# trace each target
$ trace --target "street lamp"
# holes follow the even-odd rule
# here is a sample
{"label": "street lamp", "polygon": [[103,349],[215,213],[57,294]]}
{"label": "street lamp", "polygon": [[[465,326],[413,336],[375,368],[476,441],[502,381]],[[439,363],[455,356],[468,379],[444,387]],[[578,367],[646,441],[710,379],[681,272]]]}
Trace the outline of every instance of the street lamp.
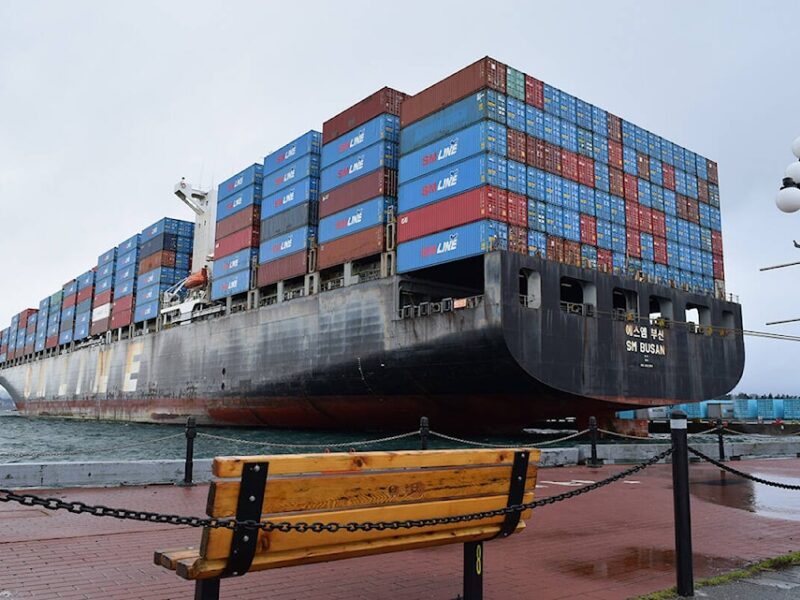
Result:
{"label": "street lamp", "polygon": [[797,137],[792,144],[792,152],[799,160],[792,163],[786,168],[785,175],[782,186],[776,197],[776,204],[779,209],[784,212],[789,213],[797,212],[800,208],[800,137]]}

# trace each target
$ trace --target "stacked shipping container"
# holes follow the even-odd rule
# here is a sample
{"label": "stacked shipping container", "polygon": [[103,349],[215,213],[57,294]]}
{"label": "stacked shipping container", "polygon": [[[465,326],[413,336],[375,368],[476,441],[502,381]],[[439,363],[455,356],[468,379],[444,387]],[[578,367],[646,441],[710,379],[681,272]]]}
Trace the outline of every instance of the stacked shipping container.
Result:
{"label": "stacked shipping container", "polygon": [[264,201],[261,208],[261,230],[258,263],[257,285],[262,287],[283,280],[307,274],[310,241],[315,238],[318,223],[321,134],[313,129],[264,158]]}
{"label": "stacked shipping container", "polygon": [[257,251],[260,232],[260,214],[262,202],[262,191],[263,169],[261,164],[255,163],[222,183],[218,188],[217,222],[216,227],[214,262],[213,269],[212,299],[217,300],[249,289],[251,282],[251,262]]}
{"label": "stacked shipping container", "polygon": [[194,223],[165,217],[144,230],[140,236],[138,279],[136,285],[136,296],[133,322],[137,323],[153,319],[159,314],[161,293],[189,275],[191,258],[193,249]]}
{"label": "stacked shipping container", "polygon": [[92,304],[94,296],[95,274],[95,270],[90,270],[76,278],[77,288],[75,318],[75,323],[73,337],[73,341],[79,341],[87,338],[90,334],[91,322]]}
{"label": "stacked shipping container", "polygon": [[95,295],[93,301],[90,334],[94,336],[105,332],[111,329],[111,315],[114,287],[114,278],[118,248],[115,247],[99,256],[96,270]]}
{"label": "stacked shipping container", "polygon": [[141,234],[137,233],[120,244],[117,249],[117,253],[114,265],[114,281],[112,294],[113,298],[111,312],[111,329],[118,329],[132,324],[139,265],[139,253]]}
{"label": "stacked shipping container", "polygon": [[75,319],[77,300],[77,280],[70,280],[62,288],[61,315],[59,333],[59,345],[66,345],[73,341]]}
{"label": "stacked shipping container", "polygon": [[387,87],[382,89],[327,121],[323,125],[322,169],[320,183],[320,209],[318,268],[325,269],[350,261],[382,253],[386,248],[386,220],[394,213],[396,205],[399,122],[400,105],[407,95]]}

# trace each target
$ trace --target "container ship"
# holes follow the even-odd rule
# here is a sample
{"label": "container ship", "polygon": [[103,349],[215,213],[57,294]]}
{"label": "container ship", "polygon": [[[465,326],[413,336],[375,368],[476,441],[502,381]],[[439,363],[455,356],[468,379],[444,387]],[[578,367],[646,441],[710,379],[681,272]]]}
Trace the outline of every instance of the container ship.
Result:
{"label": "container ship", "polygon": [[725,394],[737,384],[745,364],[740,304],[725,291],[717,164],[702,156],[487,56],[413,96],[385,87],[277,150],[208,191],[182,180],[173,191],[194,212],[194,222],[163,219],[100,255],[96,264],[33,307],[19,312],[0,336],[0,383],[26,415],[182,424],[189,415],[204,424],[333,429],[409,430],[426,414],[443,431],[515,431],[551,418],[610,419],[615,411],[696,401]]}

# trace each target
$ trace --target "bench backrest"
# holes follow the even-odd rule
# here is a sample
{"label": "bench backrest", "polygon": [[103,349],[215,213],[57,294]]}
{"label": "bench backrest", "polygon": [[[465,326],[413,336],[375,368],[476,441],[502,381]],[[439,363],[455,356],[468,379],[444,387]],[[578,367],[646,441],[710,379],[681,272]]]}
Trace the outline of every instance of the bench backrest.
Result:
{"label": "bench backrest", "polygon": [[[472,450],[412,451],[225,457],[215,458],[212,469],[214,478],[209,491],[207,514],[212,517],[234,518],[248,502],[261,501],[255,511],[256,519],[278,522],[334,523],[396,521],[459,515],[503,508],[508,505],[511,491],[522,503],[533,499],[539,451],[534,449],[513,449],[491,450]],[[496,536],[508,523],[503,515],[479,520],[411,529],[332,532],[258,531],[253,561],[244,570],[257,570],[459,542],[483,540]],[[209,578],[234,574],[224,569],[241,542],[230,529],[205,528],[198,559],[185,561],[177,565],[178,574],[190,579]],[[248,479],[252,482],[253,469],[268,463],[266,483],[260,486],[263,499],[249,489],[240,494],[242,484]],[[521,530],[530,511],[526,511],[520,520],[511,522],[511,532]]]}

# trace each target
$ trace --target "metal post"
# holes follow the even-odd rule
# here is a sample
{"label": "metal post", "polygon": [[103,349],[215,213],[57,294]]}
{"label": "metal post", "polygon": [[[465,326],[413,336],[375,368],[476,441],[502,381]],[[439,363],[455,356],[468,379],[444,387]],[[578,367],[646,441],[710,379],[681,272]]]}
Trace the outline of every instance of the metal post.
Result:
{"label": "metal post", "polygon": [[469,542],[464,544],[463,596],[464,600],[483,600],[483,542],[479,541],[477,542]]}
{"label": "metal post", "polygon": [[677,593],[683,597],[694,597],[694,592],[692,561],[692,552],[688,466],[687,417],[686,413],[680,410],[674,410],[671,414],[672,466],[674,506],[677,584]]}
{"label": "metal post", "polygon": [[597,454],[597,448],[598,430],[596,417],[592,416],[589,419],[589,429],[591,449],[590,459],[587,464],[588,467],[595,468],[599,468],[602,464],[598,461]]}
{"label": "metal post", "polygon": [[194,417],[188,417],[187,419],[185,435],[186,439],[186,449],[185,464],[183,486],[193,486],[193,454],[194,440],[197,435],[196,426],[196,422]]}
{"label": "metal post", "polygon": [[723,437],[723,423],[721,419],[716,419],[716,431],[718,439],[718,448],[719,458],[720,462],[725,461],[725,455]]}
{"label": "metal post", "polygon": [[428,450],[429,431],[430,433],[429,421],[427,417],[423,416],[420,420],[420,426],[421,450]]}
{"label": "metal post", "polygon": [[220,586],[220,581],[219,577],[214,579],[196,580],[195,593],[194,600],[219,600]]}

